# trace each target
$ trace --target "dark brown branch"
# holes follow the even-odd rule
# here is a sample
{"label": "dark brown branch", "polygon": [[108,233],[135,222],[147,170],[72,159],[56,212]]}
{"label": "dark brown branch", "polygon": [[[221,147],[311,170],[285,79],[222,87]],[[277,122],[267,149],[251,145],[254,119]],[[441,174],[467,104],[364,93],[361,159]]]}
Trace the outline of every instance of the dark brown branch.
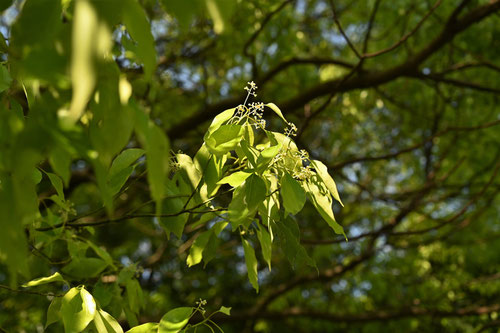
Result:
{"label": "dark brown branch", "polygon": [[173,217],[178,216],[184,214],[200,214],[216,212],[225,211],[226,209],[219,208],[221,209],[211,209],[202,211],[198,211],[191,209],[184,209],[176,213],[168,214],[134,214],[121,216],[116,218],[99,220],[90,222],[59,223],[50,227],[42,227],[34,229],[40,231],[47,231],[64,227],[78,228],[83,227],[89,227],[100,226],[112,223],[115,223],[136,218],[152,218],[156,217],[160,218],[165,217]]}
{"label": "dark brown branch", "polygon": [[[335,93],[367,88],[372,88],[405,76],[410,77],[416,74],[420,65],[432,55],[438,51],[448,43],[452,41],[454,37],[472,25],[482,20],[496,12],[500,9],[500,0],[496,0],[473,9],[459,19],[444,26],[440,33],[429,43],[425,47],[402,63],[384,70],[363,72],[363,75],[355,75],[346,80],[342,78],[326,81],[314,86],[291,98],[282,102],[277,103],[285,113],[294,110],[319,97]],[[224,110],[238,105],[244,98],[243,93],[240,97],[230,98],[207,107],[184,120],[168,131],[169,136],[174,139],[181,137],[201,123],[212,118],[217,114]]]}
{"label": "dark brown branch", "polygon": [[350,40],[343,29],[338,18],[338,17],[333,0],[329,0],[329,3],[332,10],[333,16],[334,21],[341,34],[344,38],[348,45],[351,49],[356,55],[359,59],[363,59],[360,53],[358,52],[356,48]]}
{"label": "dark brown branch", "polygon": [[11,292],[29,294],[41,296],[50,297],[61,297],[65,295],[56,294],[52,293],[44,293],[38,292],[22,289],[14,289],[10,287],[4,285],[0,285],[0,289],[4,289],[9,291]]}
{"label": "dark brown branch", "polygon": [[389,47],[372,53],[364,53],[363,56],[365,58],[372,58],[389,52],[397,48],[403,44],[413,35],[419,30],[422,25],[427,19],[441,3],[442,1],[443,0],[438,0],[434,5],[422,18],[412,30],[400,38],[396,43]]}
{"label": "dark brown branch", "polygon": [[340,323],[362,323],[378,321],[388,321],[409,318],[430,316],[438,318],[473,316],[478,316],[495,312],[500,310],[500,304],[489,304],[487,305],[479,305],[468,307],[458,308],[448,311],[437,309],[418,307],[409,307],[397,310],[384,310],[359,314],[342,314],[326,312],[321,312],[298,308],[293,308],[281,311],[270,311],[255,313],[246,312],[238,313],[232,313],[231,316],[214,316],[214,320],[218,322],[230,322],[254,319],[283,320],[295,317],[303,317]]}
{"label": "dark brown branch", "polygon": [[420,73],[416,73],[411,76],[422,79],[426,79],[431,80],[436,82],[440,82],[444,83],[463,88],[473,89],[474,90],[493,93],[498,94],[500,93],[500,89],[484,86],[468,81],[462,81],[455,79],[447,78],[439,74],[433,74],[425,75]]}
{"label": "dark brown branch", "polygon": [[381,0],[376,0],[374,6],[373,10],[372,10],[368,24],[367,32],[366,32],[363,44],[362,53],[366,54],[368,47],[368,43],[370,39],[374,21],[375,19],[376,14],[378,10]]}

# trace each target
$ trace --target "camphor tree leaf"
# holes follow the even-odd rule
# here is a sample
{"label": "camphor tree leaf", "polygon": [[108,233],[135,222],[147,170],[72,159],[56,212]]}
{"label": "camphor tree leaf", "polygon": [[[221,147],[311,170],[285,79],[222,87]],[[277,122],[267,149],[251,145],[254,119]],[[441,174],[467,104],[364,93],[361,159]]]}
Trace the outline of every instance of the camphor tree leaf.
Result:
{"label": "camphor tree leaf", "polygon": [[50,283],[55,282],[63,282],[67,284],[67,283],[64,279],[60,274],[59,272],[56,272],[50,276],[46,277],[38,278],[30,281],[22,285],[24,287],[31,287]]}
{"label": "camphor tree leaf", "polygon": [[221,125],[221,126],[207,137],[206,136],[205,142],[210,152],[217,155],[221,155],[235,149],[243,138],[244,132],[243,126],[239,125]]}
{"label": "camphor tree leaf", "polygon": [[50,324],[60,321],[61,317],[60,311],[62,303],[62,298],[60,297],[54,297],[49,306],[47,312],[47,318],[45,326],[46,329]]}
{"label": "camphor tree leaf", "polygon": [[63,187],[63,183],[60,177],[55,174],[48,172],[46,173],[51,183],[56,190],[57,193],[61,200],[64,200],[65,196],[64,195]]}
{"label": "camphor tree leaf", "polygon": [[112,178],[118,173],[122,170],[125,169],[131,165],[139,158],[145,154],[145,150],[138,148],[132,148],[130,149],[126,149],[123,151],[114,159],[110,168],[108,178]]}
{"label": "camphor tree leaf", "polygon": [[302,183],[305,190],[312,203],[323,218],[337,234],[340,234],[347,238],[345,234],[342,226],[336,222],[333,212],[332,207],[332,202],[330,194],[326,189],[322,189],[322,185],[323,183],[319,181],[318,176],[315,176]]}
{"label": "camphor tree leaf", "polygon": [[156,333],[158,332],[159,324],[157,323],[146,323],[132,328],[125,333]]}
{"label": "camphor tree leaf", "polygon": [[281,188],[280,193],[283,199],[283,204],[286,211],[294,215],[301,211],[305,203],[306,199],[305,193],[303,189],[297,180],[287,173],[285,173],[281,180]]}
{"label": "camphor tree leaf", "polygon": [[108,313],[101,309],[100,310],[99,308],[94,317],[94,324],[97,330],[97,332],[116,333],[123,333],[123,329],[122,328],[116,319],[114,318]]}
{"label": "camphor tree leaf", "polygon": [[236,188],[233,194],[233,196],[228,208],[228,216],[232,226],[233,231],[237,229],[239,225],[244,224],[250,224],[256,211],[256,207],[249,207],[245,201],[246,191],[246,182],[244,185]]}
{"label": "camphor tree leaf", "polygon": [[182,330],[189,320],[193,312],[193,308],[189,307],[181,307],[168,311],[162,318],[159,323],[158,333],[176,333]]}
{"label": "camphor tree leaf", "polygon": [[245,182],[245,202],[248,206],[250,210],[256,210],[259,203],[265,200],[267,192],[266,185],[262,178],[255,174],[252,174]]}
{"label": "camphor tree leaf", "polygon": [[336,199],[342,206],[343,207],[344,206],[341,200],[335,183],[333,179],[328,172],[328,168],[321,161],[317,160],[311,160],[311,164],[315,169],[317,173],[332,195],[334,199]]}
{"label": "camphor tree leaf", "polygon": [[69,186],[70,172],[71,158],[71,154],[63,148],[58,145],[53,148],[50,153],[49,157],[49,161],[52,168],[55,172],[57,174],[61,177],[63,181],[65,186]]}
{"label": "camphor tree leaf", "polygon": [[145,151],[141,149],[134,148],[132,149],[127,149],[120,153],[113,161],[110,169],[107,176],[107,183],[110,189],[111,194],[114,195],[119,192],[130,176],[134,170],[134,166],[131,166],[138,158],[144,155]]}
{"label": "camphor tree leaf", "polygon": [[273,103],[268,103],[264,105],[272,109],[287,125],[288,123],[288,122],[283,115],[281,111],[277,105]]}
{"label": "camphor tree leaf", "polygon": [[161,209],[161,202],[165,193],[165,184],[169,168],[169,151],[170,147],[169,142],[164,132],[150,120],[144,112],[137,107],[135,109],[135,114],[136,132],[142,144],[146,149],[146,156],[147,176],[148,182],[151,188],[151,196],[157,202],[156,213],[160,215]]}
{"label": "camphor tree leaf", "polygon": [[272,224],[278,235],[280,245],[282,249],[290,263],[292,265],[296,268],[303,264],[306,264],[312,267],[316,267],[315,261],[308,255],[306,250],[300,243],[298,226],[294,220],[289,218],[285,221],[279,221]]}
{"label": "camphor tree leaf", "polygon": [[229,316],[230,315],[231,307],[229,307],[221,306],[221,308],[217,311],[223,313]]}
{"label": "camphor tree leaf", "polygon": [[123,8],[123,19],[128,31],[133,39],[138,44],[135,50],[137,58],[144,63],[144,72],[146,78],[150,79],[156,66],[156,54],[154,38],[151,31],[151,27],[144,10],[137,0],[125,0],[122,2]]}
{"label": "camphor tree leaf", "polygon": [[215,33],[219,34],[223,32],[228,29],[229,25],[229,20],[232,14],[233,9],[236,2],[229,0],[205,0],[206,7],[209,14],[214,24],[214,29]]}
{"label": "camphor tree leaf", "polygon": [[81,279],[92,277],[96,276],[104,270],[108,265],[104,260],[97,258],[88,258],[74,257],[70,263],[62,268],[62,272],[73,277]]}
{"label": "camphor tree leaf", "polygon": [[190,267],[199,263],[200,263],[203,257],[203,253],[212,233],[213,233],[213,230],[209,230],[202,233],[197,237],[193,243],[193,244],[190,249],[190,252],[187,258],[187,265]]}
{"label": "camphor tree leaf", "polygon": [[96,305],[93,298],[84,287],[76,287],[69,290],[62,299],[61,310],[61,315],[66,332],[82,332],[94,318],[96,311]]}
{"label": "camphor tree leaf", "polygon": [[251,284],[258,294],[259,291],[258,276],[257,267],[258,263],[256,258],[254,249],[246,239],[242,238],[242,242],[247,270],[248,277]]}
{"label": "camphor tree leaf", "polygon": [[233,187],[237,187],[241,185],[252,173],[247,171],[237,171],[227,176],[220,180],[217,184],[228,184],[232,186]]}
{"label": "camphor tree leaf", "polygon": [[272,241],[270,233],[262,226],[261,225],[257,231],[257,236],[259,240],[261,246],[262,254],[264,259],[267,263],[270,271],[271,269],[272,247]]}
{"label": "camphor tree leaf", "polygon": [[9,88],[12,81],[10,74],[7,69],[4,65],[0,65],[0,92],[2,92]]}
{"label": "camphor tree leaf", "polygon": [[[86,0],[82,0],[75,3],[75,10],[73,24],[71,74],[73,93],[71,103],[69,110],[60,110],[59,115],[62,125],[67,128],[73,126],[83,113],[94,89],[96,81],[96,76],[94,63],[97,52],[102,53],[108,52],[111,45],[111,34],[105,25],[100,22],[93,6]],[[100,46],[103,49],[98,50],[96,46]]]}
{"label": "camphor tree leaf", "polygon": [[236,108],[231,108],[220,113],[216,116],[214,118],[205,135],[204,139],[206,142],[206,138],[218,129],[226,122],[233,117],[233,116],[235,112]]}

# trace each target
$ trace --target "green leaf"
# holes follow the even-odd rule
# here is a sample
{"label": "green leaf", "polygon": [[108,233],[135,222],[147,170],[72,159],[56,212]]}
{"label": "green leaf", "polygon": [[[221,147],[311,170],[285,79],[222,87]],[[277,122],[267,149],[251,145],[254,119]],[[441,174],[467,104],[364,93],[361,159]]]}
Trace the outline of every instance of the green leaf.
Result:
{"label": "green leaf", "polygon": [[146,323],[132,328],[125,333],[154,333],[158,332],[159,324],[157,323]]}
{"label": "green leaf", "polygon": [[60,274],[59,272],[56,272],[50,276],[46,277],[38,278],[30,281],[22,285],[24,287],[31,287],[50,283],[55,282],[63,282],[67,284],[67,283],[64,279]]}
{"label": "green leaf", "polygon": [[108,177],[111,178],[124,169],[125,169],[131,165],[139,158],[145,154],[145,152],[143,149],[135,148],[130,148],[132,149],[127,149],[123,151],[114,159],[110,168]]}
{"label": "green leaf", "polygon": [[64,200],[65,196],[64,195],[63,187],[63,183],[60,177],[55,174],[47,172],[48,173],[46,173],[51,183],[56,190],[57,193],[61,200]]}
{"label": "green leaf", "polygon": [[107,169],[113,158],[116,154],[120,153],[129,142],[134,126],[134,117],[132,107],[122,105],[119,96],[119,90],[120,74],[118,69],[115,64],[104,64],[99,67],[100,76],[105,76],[107,80],[101,80],[97,86],[99,98],[91,103],[91,107],[93,114],[89,129],[90,140],[94,148],[98,153],[97,157]]}
{"label": "green leaf", "polygon": [[62,303],[62,298],[60,297],[54,297],[47,311],[47,318],[45,326],[46,329],[50,324],[57,322],[61,319],[60,311]]}
{"label": "green leaf", "polygon": [[143,305],[143,295],[141,287],[138,281],[134,278],[130,279],[127,279],[125,283],[126,293],[130,309],[130,310],[138,315]]}
{"label": "green leaf", "polygon": [[243,246],[245,259],[247,270],[248,277],[251,284],[258,294],[259,291],[258,279],[257,266],[257,261],[254,249],[246,239],[242,238],[242,242]]}
{"label": "green leaf", "polygon": [[82,258],[76,257],[67,265],[62,268],[62,272],[66,274],[79,279],[83,279],[87,278],[94,277],[100,274],[108,265],[104,260],[97,258]]}
{"label": "green leaf", "polygon": [[267,192],[267,189],[264,181],[256,174],[252,174],[245,182],[245,203],[249,206],[249,210],[253,210],[257,209],[259,203],[265,200]]}
{"label": "green leaf", "polygon": [[272,109],[287,125],[288,123],[288,121],[286,120],[278,106],[273,103],[268,103],[264,105]]}
{"label": "green leaf", "polygon": [[12,82],[12,79],[9,72],[5,66],[4,65],[0,65],[0,93],[8,89],[10,86]]}
{"label": "green leaf", "polygon": [[221,125],[233,117],[236,108],[232,108],[222,112],[216,116],[214,118],[211,124],[208,129],[204,139],[206,142],[206,139],[210,134],[214,132],[221,127]]}
{"label": "green leaf", "polygon": [[[12,278],[20,271],[26,275],[28,274],[27,251],[28,247],[25,230],[20,220],[20,214],[16,207],[17,201],[14,197],[13,182],[11,177],[5,176],[0,170],[0,231],[0,257],[8,266]],[[17,188],[18,191],[24,188]]]}
{"label": "green leaf", "polygon": [[318,178],[317,176],[303,182],[303,185],[311,201],[317,210],[323,218],[337,234],[345,235],[343,236],[346,237],[342,226],[336,222],[333,212],[332,207],[332,201],[330,196],[326,189],[322,189]]}
{"label": "green leaf", "polygon": [[221,155],[231,151],[235,149],[243,138],[244,132],[243,126],[239,125],[222,125],[205,139],[205,141],[210,152],[214,154]]}
{"label": "green leaf", "polygon": [[137,58],[143,62],[145,77],[150,79],[156,67],[156,55],[155,42],[151,30],[151,26],[144,10],[137,0],[127,0],[122,2],[123,10],[123,19],[128,31],[130,35],[138,44],[135,50]]}
{"label": "green leaf", "polygon": [[[70,129],[80,118],[84,111],[94,89],[96,81],[96,75],[93,60],[95,54],[96,36],[99,30],[99,21],[96,13],[89,1],[83,0],[75,2],[75,9],[73,22],[71,72],[71,77],[73,89],[71,104],[69,110],[59,110],[59,116],[63,126]],[[107,39],[111,37],[102,35],[101,39]]]}
{"label": "green leaf", "polygon": [[113,259],[109,253],[104,249],[98,246],[89,240],[85,241],[99,257],[105,261],[107,265],[112,267],[115,268],[117,267],[114,264]]}
{"label": "green leaf", "polygon": [[32,170],[32,179],[35,184],[39,184],[41,181],[43,177],[41,171],[37,169],[36,168]]}
{"label": "green leaf", "polygon": [[194,190],[195,189],[197,188],[202,177],[202,173],[196,168],[195,164],[191,158],[191,157],[185,154],[176,154],[176,158],[178,162],[181,169],[185,171],[192,186]]}
{"label": "green leaf", "polygon": [[173,14],[177,19],[179,26],[182,30],[187,30],[195,15],[196,15],[204,9],[203,4],[201,0],[192,0],[188,2],[184,0],[162,0],[161,2],[164,6],[166,10],[169,14]]}
{"label": "green leaf", "polygon": [[220,312],[229,316],[230,316],[230,312],[232,308],[230,307],[221,306],[221,308],[217,311]]}
{"label": "green leaf", "polygon": [[62,179],[66,187],[69,185],[70,176],[71,154],[64,149],[56,145],[51,151],[49,157],[49,161],[52,168]]}
{"label": "green leaf", "polygon": [[233,196],[228,208],[228,216],[232,226],[233,232],[241,224],[249,225],[253,219],[253,215],[255,215],[256,207],[251,207],[245,202],[246,192],[246,182],[243,186],[237,187],[233,194]]}
{"label": "green leaf", "polygon": [[196,154],[194,158],[194,162],[197,169],[201,171],[204,176],[203,179],[203,184],[200,189],[200,196],[203,198],[208,198],[214,196],[218,190],[220,186],[217,182],[221,179],[224,173],[224,166],[228,158],[227,154],[219,156],[211,154],[207,147],[204,143]]}
{"label": "green leaf", "polygon": [[301,211],[304,205],[306,200],[306,196],[304,191],[300,184],[292,176],[287,173],[281,178],[281,188],[280,193],[283,199],[283,203],[286,211],[294,215]]}
{"label": "green leaf", "polygon": [[241,185],[252,173],[251,172],[243,171],[237,171],[228,176],[227,176],[220,180],[217,184],[228,184],[232,186],[233,187],[237,187]]}
{"label": "green leaf", "polygon": [[203,252],[204,269],[208,263],[216,256],[217,250],[219,243],[218,244],[218,239],[215,233],[215,230],[213,230]]}
{"label": "green leaf", "polygon": [[332,195],[334,199],[336,199],[342,206],[343,207],[344,206],[341,200],[335,183],[333,179],[328,172],[328,169],[326,165],[325,165],[320,161],[316,160],[312,160],[311,163],[312,165],[315,169],[317,173]]}
{"label": "green leaf", "polygon": [[257,162],[257,169],[260,170],[267,169],[268,165],[271,161],[278,153],[282,148],[281,144],[277,143],[277,144],[266,148],[262,151],[258,157]]}
{"label": "green leaf", "polygon": [[190,307],[180,307],[172,310],[166,313],[162,318],[159,324],[158,333],[176,333],[182,330],[189,320],[194,309]]}
{"label": "green leaf", "polygon": [[214,24],[214,32],[218,34],[223,33],[228,28],[229,24],[229,20],[232,14],[232,10],[235,4],[235,2],[231,0],[205,0],[206,7],[209,14]]}
{"label": "green leaf", "polygon": [[[245,156],[238,156],[241,158],[247,157],[248,160],[251,168],[255,168],[257,165],[257,160],[259,155],[259,151],[255,148],[250,146],[248,142],[244,140],[240,142],[240,147],[244,155]],[[240,155],[240,153],[237,154]]]}
{"label": "green leaf", "polygon": [[270,233],[262,226],[260,226],[260,227],[257,231],[257,236],[261,245],[262,254],[264,259],[267,263],[270,271],[271,269],[272,247],[272,241]]}
{"label": "green leaf", "polygon": [[101,332],[106,333],[123,333],[123,329],[122,328],[115,318],[114,318],[108,313],[101,309],[99,309],[96,313],[94,319],[94,323],[98,332],[101,333]]}
{"label": "green leaf", "polygon": [[209,240],[211,235],[213,232],[211,229],[200,234],[195,240],[192,245],[190,249],[190,252],[187,258],[187,265],[190,267],[199,263],[200,263],[203,257],[203,252]]}
{"label": "green leaf", "polygon": [[131,166],[135,161],[145,153],[145,151],[141,149],[134,148],[125,150],[113,160],[112,164],[107,177],[107,182],[110,189],[111,194],[114,195],[119,192],[130,176],[134,170],[134,166]]}
{"label": "green leaf", "polygon": [[80,288],[73,288],[68,291],[62,299],[61,310],[61,314],[66,332],[82,332],[94,318],[96,311],[96,305],[92,296],[82,287]]}
{"label": "green leaf", "polygon": [[146,149],[146,156],[147,176],[148,182],[151,188],[151,195],[157,204],[157,214],[160,214],[161,202],[165,193],[165,184],[169,168],[169,142],[163,131],[152,122],[144,112],[137,108],[135,110],[135,115],[136,131],[142,144]]}
{"label": "green leaf", "polygon": [[277,222],[273,224],[274,228],[277,232],[279,238],[279,242],[282,249],[290,263],[292,265],[296,268],[303,264],[306,264],[312,267],[316,267],[315,261],[308,255],[304,247],[300,244],[300,240],[299,238],[300,232],[296,223],[293,219],[289,218],[285,221]]}
{"label": "green leaf", "polygon": [[[169,217],[160,217],[159,222],[161,226],[165,231],[169,239],[170,233],[174,233],[175,236],[180,239],[182,235],[185,225],[187,222],[190,214],[178,214],[180,215]],[[180,212],[183,208],[186,200],[185,198],[167,198],[163,204],[163,209],[167,214],[171,214]],[[168,196],[169,194],[175,195],[174,192],[167,192]]]}

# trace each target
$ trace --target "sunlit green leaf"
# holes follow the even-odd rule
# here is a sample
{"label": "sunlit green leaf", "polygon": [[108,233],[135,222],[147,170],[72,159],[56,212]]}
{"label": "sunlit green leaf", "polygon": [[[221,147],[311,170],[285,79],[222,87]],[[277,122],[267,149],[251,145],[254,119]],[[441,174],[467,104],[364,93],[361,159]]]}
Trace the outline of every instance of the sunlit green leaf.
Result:
{"label": "sunlit green leaf", "polygon": [[180,331],[188,322],[191,315],[194,309],[190,307],[182,307],[171,310],[165,314],[159,322],[158,333],[176,333]]}
{"label": "sunlit green leaf", "polygon": [[230,315],[231,307],[229,307],[221,306],[221,307],[218,311],[225,314],[229,316]]}
{"label": "sunlit green leaf", "polygon": [[200,263],[203,257],[203,252],[213,232],[211,229],[200,234],[195,240],[192,245],[190,249],[190,252],[187,258],[187,265],[190,267],[199,263]]}
{"label": "sunlit green leaf", "polygon": [[159,324],[157,323],[146,323],[132,328],[125,333],[154,333],[158,332]]}
{"label": "sunlit green leaf", "polygon": [[96,305],[92,296],[83,288],[73,288],[68,291],[62,299],[61,310],[60,309],[61,315],[66,332],[82,332],[94,318],[96,311]]}
{"label": "sunlit green leaf", "polygon": [[272,241],[270,233],[263,227],[261,226],[257,231],[257,235],[261,246],[262,254],[264,259],[267,263],[270,271],[271,269],[272,247]]}
{"label": "sunlit green leaf", "polygon": [[306,196],[304,191],[300,184],[291,176],[287,173],[281,178],[281,188],[280,193],[283,199],[283,204],[286,211],[294,215],[301,211],[304,205],[306,200]]}
{"label": "sunlit green leaf", "polygon": [[56,272],[50,276],[46,277],[44,277],[32,280],[24,284],[23,283],[23,287],[31,287],[45,284],[55,282],[62,282],[67,283],[64,279],[60,274],[59,272]]}
{"label": "sunlit green leaf", "polygon": [[319,176],[322,180],[332,195],[334,199],[335,199],[343,206],[344,206],[341,200],[335,183],[333,179],[328,172],[328,168],[320,161],[316,160],[312,160],[311,163],[312,165],[316,170]]}
{"label": "sunlit green leaf", "polygon": [[254,249],[246,239],[242,238],[242,242],[247,270],[248,277],[251,284],[258,294],[259,291],[258,277],[257,268],[257,261]]}
{"label": "sunlit green leaf", "polygon": [[232,186],[233,187],[237,187],[241,185],[252,173],[243,171],[237,171],[239,172],[235,172],[230,175],[225,177],[218,182],[218,184],[228,184]]}

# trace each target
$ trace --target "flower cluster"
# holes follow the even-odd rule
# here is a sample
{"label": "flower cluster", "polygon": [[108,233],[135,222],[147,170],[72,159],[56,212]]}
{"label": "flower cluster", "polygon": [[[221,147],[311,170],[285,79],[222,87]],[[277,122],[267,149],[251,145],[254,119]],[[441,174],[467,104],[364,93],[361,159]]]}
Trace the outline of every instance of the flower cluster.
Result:
{"label": "flower cluster", "polygon": [[[171,171],[175,173],[176,172],[180,170],[180,164],[177,160],[176,155],[173,151],[170,151],[169,166]],[[182,154],[182,151],[180,150],[179,149],[178,154]]]}
{"label": "flower cluster", "polygon": [[297,179],[302,181],[308,179],[314,175],[315,174],[314,172],[309,165],[307,166],[303,166],[298,170],[294,171],[293,176],[293,178]]}
{"label": "flower cluster", "polygon": [[290,122],[288,122],[288,126],[285,129],[285,130],[284,134],[288,137],[296,136],[297,134],[297,129],[296,125]]}
{"label": "flower cluster", "polygon": [[261,102],[249,103],[248,107],[244,105],[239,105],[236,109],[236,111],[230,122],[230,123],[235,124],[248,123],[256,128],[265,129],[266,123],[264,119],[263,120],[264,104]]}
{"label": "flower cluster", "polygon": [[247,86],[244,88],[248,93],[248,95],[253,95],[255,97],[258,95],[255,92],[258,88],[254,82],[255,81],[250,81],[252,82],[247,82]]}
{"label": "flower cluster", "polygon": [[204,308],[204,307],[207,303],[207,301],[200,298],[198,301],[196,301],[197,308],[201,311],[202,315],[203,314],[207,311]]}

